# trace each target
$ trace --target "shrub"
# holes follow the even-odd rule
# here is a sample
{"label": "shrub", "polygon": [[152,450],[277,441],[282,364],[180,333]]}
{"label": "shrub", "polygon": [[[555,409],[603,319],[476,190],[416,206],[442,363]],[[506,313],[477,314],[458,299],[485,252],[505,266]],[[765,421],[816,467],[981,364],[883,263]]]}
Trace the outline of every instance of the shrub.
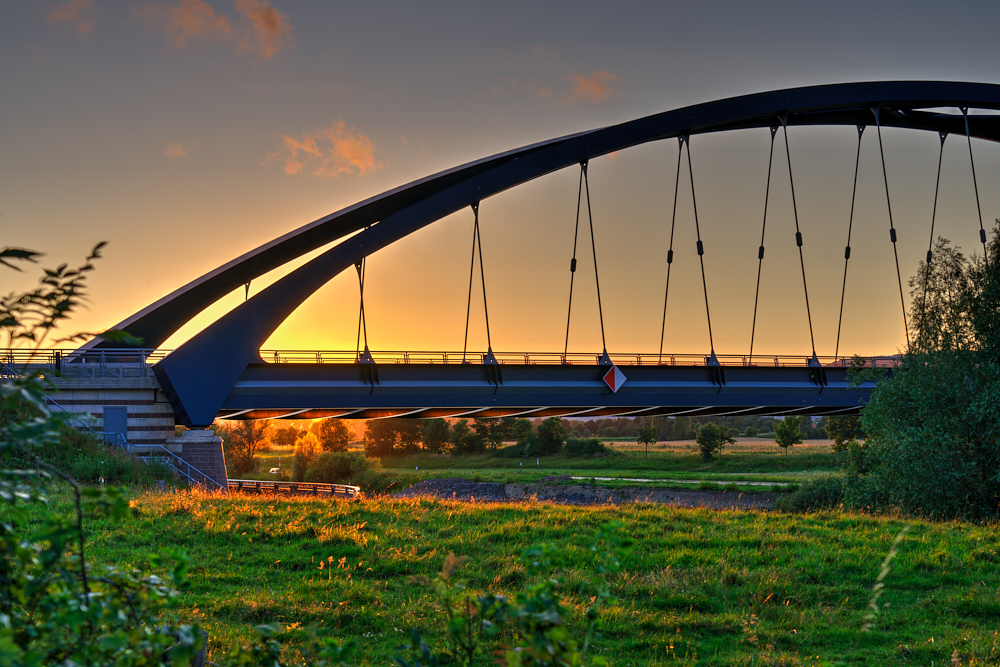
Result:
{"label": "shrub", "polygon": [[526,443],[522,442],[517,444],[512,445],[498,449],[492,452],[492,456],[499,458],[512,459],[522,458],[528,456],[527,451],[529,448]]}
{"label": "shrub", "polygon": [[358,486],[368,493],[383,493],[396,483],[396,478],[383,470],[380,459],[367,457],[357,452],[327,452],[317,456],[310,464],[303,481],[336,484],[349,484]]}
{"label": "shrub", "polygon": [[569,438],[562,449],[562,455],[572,458],[584,458],[606,456],[615,453],[605,445],[597,438],[587,438],[583,439],[573,438]]}
{"label": "shrub", "polygon": [[794,512],[808,512],[826,509],[833,509],[841,504],[844,493],[844,478],[837,476],[827,476],[811,480],[801,485],[793,492],[778,500],[775,506],[779,511]]}
{"label": "shrub", "polygon": [[701,426],[697,434],[696,441],[698,443],[700,453],[703,459],[710,460],[713,458],[714,454],[721,450],[724,444],[735,444],[735,440],[731,437],[731,433],[728,427],[719,425],[713,422],[709,422]]}
{"label": "shrub", "polygon": [[536,456],[553,455],[559,453],[565,443],[569,430],[561,418],[557,417],[551,417],[546,419],[538,426],[535,438],[526,440],[531,444],[529,455]]}

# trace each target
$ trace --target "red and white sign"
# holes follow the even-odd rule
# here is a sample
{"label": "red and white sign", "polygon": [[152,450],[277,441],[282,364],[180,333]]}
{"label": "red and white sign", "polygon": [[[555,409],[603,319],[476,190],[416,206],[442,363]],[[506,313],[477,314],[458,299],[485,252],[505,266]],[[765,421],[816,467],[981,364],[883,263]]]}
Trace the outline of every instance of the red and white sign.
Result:
{"label": "red and white sign", "polygon": [[626,380],[626,377],[620,369],[615,365],[612,366],[603,377],[603,380],[614,394],[619,390]]}

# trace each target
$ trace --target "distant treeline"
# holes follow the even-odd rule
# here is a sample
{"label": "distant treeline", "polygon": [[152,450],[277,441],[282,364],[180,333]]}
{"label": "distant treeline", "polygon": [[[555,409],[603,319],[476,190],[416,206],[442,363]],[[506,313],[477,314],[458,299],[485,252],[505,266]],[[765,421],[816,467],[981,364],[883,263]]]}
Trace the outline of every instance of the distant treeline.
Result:
{"label": "distant treeline", "polygon": [[[655,427],[656,441],[693,440],[703,424],[712,423],[726,427],[732,435],[746,437],[773,437],[776,418],[759,416],[717,417],[662,417],[612,418],[586,420],[569,420],[556,417],[529,419],[509,417],[448,420],[444,419],[411,419],[393,418],[368,421],[361,441],[368,456],[381,457],[418,452],[468,454],[482,453],[503,448],[506,442],[521,445],[521,450],[540,454],[555,453],[569,440],[624,438],[639,438],[641,428]],[[339,420],[331,419],[316,423],[309,433],[292,427],[278,428],[271,437],[273,444],[303,446],[304,440],[313,441],[316,451],[342,451],[348,448],[348,428]],[[826,418],[813,419],[806,416],[799,427],[805,439],[825,438]]]}

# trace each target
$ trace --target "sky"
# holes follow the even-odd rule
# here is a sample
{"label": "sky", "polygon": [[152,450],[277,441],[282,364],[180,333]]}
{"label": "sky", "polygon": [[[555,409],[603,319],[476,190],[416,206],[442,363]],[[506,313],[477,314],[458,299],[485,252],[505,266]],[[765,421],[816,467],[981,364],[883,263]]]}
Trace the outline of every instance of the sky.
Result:
{"label": "sky", "polygon": [[[943,80],[1000,83],[1000,4],[993,2],[890,2],[294,2],[254,0],[0,0],[0,245],[45,251],[44,266],[79,263],[98,240],[109,243],[90,280],[90,303],[63,332],[103,330],[228,260],[334,211],[437,171],[531,143],[715,99],[796,86],[872,80]],[[495,351],[559,352],[564,345],[579,171],[572,167],[482,201],[480,219],[492,343]],[[589,174],[607,345],[611,353],[656,353],[660,344],[667,248],[673,203],[677,142],[670,139],[594,159]],[[749,351],[769,149],[767,128],[692,138],[692,161],[716,353],[745,354]],[[468,294],[472,213],[455,213],[370,257],[364,295],[371,350],[462,350]],[[789,141],[817,354],[834,354],[857,143],[855,128],[791,128]],[[872,127],[863,138],[840,354],[892,354],[906,345],[877,137]],[[760,354],[808,354],[811,347],[797,253],[784,140],[780,133],[775,145],[754,351]],[[905,289],[928,245],[939,143],[932,133],[883,130],[887,179]],[[705,355],[709,347],[689,185],[680,189],[664,351]],[[359,300],[355,273],[334,277],[275,332],[264,349],[354,350]],[[978,246],[979,223],[965,137],[945,141],[936,229],[969,253]],[[601,339],[590,245],[582,236],[573,299],[569,351],[601,352]],[[1000,217],[1000,146],[972,142],[984,225]],[[193,321],[163,345],[173,349],[246,297],[240,288]],[[468,349],[487,347],[482,297],[473,292]],[[30,287],[38,272],[1,270],[1,293]],[[253,282],[251,294],[286,272],[290,267]]]}

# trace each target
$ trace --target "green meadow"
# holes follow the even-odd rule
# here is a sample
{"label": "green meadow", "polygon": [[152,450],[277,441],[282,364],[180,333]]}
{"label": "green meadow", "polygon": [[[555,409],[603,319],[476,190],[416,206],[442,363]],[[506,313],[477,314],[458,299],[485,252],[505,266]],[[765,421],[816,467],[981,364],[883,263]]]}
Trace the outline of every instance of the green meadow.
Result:
{"label": "green meadow", "polygon": [[[532,544],[551,543],[558,553],[550,573],[568,605],[570,630],[582,639],[584,613],[590,600],[579,592],[592,573],[593,546],[601,525],[615,520],[633,545],[619,554],[622,569],[607,580],[616,601],[603,611],[604,629],[590,651],[616,665],[976,665],[1000,663],[1000,536],[997,526],[931,522],[836,512],[800,515],[778,513],[681,509],[649,504],[591,507],[538,504],[471,504],[441,500],[372,498],[355,501],[259,496],[222,496],[188,492],[140,495],[132,500],[133,517],[122,525],[94,519],[88,523],[88,555],[93,565],[143,566],[148,554],[166,546],[180,546],[192,558],[191,585],[181,596],[180,617],[200,622],[210,634],[209,660],[234,643],[251,641],[253,625],[280,622],[285,659],[294,662],[313,637],[355,638],[361,665],[388,665],[395,649],[408,641],[410,627],[419,626],[430,644],[440,646],[442,614],[434,597],[412,577],[438,572],[449,552],[468,559],[458,576],[474,591],[513,596],[531,582],[521,556]],[[909,527],[888,565],[880,595],[872,589],[903,526]]]}
{"label": "green meadow", "polygon": [[[543,478],[566,475],[583,478],[564,483],[586,483],[596,478],[610,478],[595,482],[604,486],[640,486],[686,488],[698,488],[700,482],[714,483],[720,486],[745,481],[793,484],[836,472],[842,465],[841,456],[831,450],[830,441],[808,441],[785,452],[770,440],[738,437],[736,445],[728,445],[712,460],[704,461],[694,441],[659,442],[649,447],[648,453],[634,442],[605,441],[614,453],[610,457],[574,458],[563,456],[504,458],[492,454],[472,455],[437,455],[422,453],[397,455],[382,460],[383,468],[400,476],[400,486],[429,478],[459,477],[484,482],[515,483],[535,483]],[[262,479],[274,479],[267,471],[277,467],[290,474],[293,460],[291,448],[276,448],[261,457],[260,474],[250,476]],[[758,487],[736,484],[740,490],[752,490]],[[629,481],[646,478],[649,482]],[[625,480],[616,484],[615,479]]]}

